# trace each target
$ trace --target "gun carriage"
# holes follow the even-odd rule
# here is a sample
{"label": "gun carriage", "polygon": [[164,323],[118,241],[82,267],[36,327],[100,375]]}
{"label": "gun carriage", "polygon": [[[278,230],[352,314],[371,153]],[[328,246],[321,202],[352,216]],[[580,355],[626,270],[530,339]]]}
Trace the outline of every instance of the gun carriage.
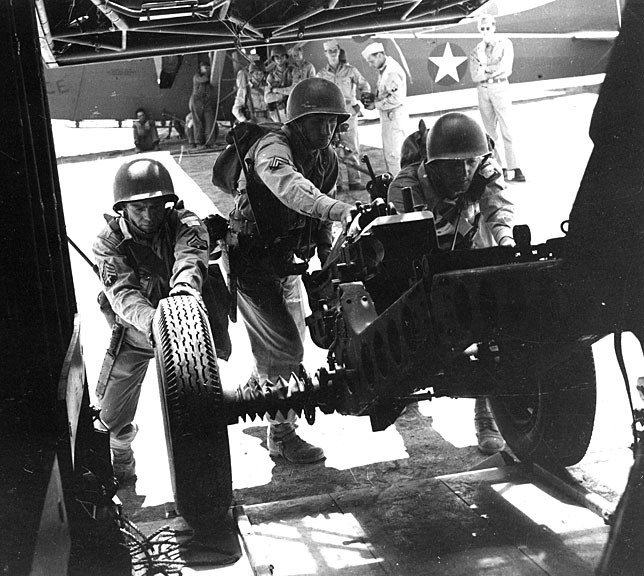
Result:
{"label": "gun carriage", "polygon": [[[174,464],[174,485],[178,506],[191,524],[201,524],[226,511],[232,495],[226,426],[243,419],[294,411],[313,423],[317,407],[324,413],[370,416],[373,431],[383,430],[394,422],[408,403],[428,398],[489,396],[499,426],[510,448],[523,460],[572,466],[583,458],[591,438],[595,411],[595,376],[591,344],[611,330],[601,302],[580,292],[575,270],[564,263],[566,238],[557,238],[533,247],[527,225],[514,228],[516,246],[469,250],[450,250],[451,242],[437,236],[432,213],[426,210],[399,215],[380,198],[359,208],[360,234],[339,237],[324,268],[304,277],[312,309],[309,326],[313,342],[328,350],[327,365],[310,375],[302,368],[288,380],[230,387],[219,382],[214,345],[205,315],[188,296],[163,300],[156,317],[157,361],[164,399],[169,449]],[[201,463],[198,475],[193,471],[195,459]]]}

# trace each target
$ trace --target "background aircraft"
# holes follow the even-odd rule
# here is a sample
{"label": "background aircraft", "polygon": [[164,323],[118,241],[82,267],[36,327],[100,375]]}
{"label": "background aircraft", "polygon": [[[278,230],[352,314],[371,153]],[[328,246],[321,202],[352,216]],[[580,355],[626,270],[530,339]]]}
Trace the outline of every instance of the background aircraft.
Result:
{"label": "background aircraft", "polygon": [[[193,77],[202,59],[212,60],[212,81],[219,95],[217,116],[220,121],[230,121],[235,92],[235,76],[244,58],[238,49],[188,53],[199,44],[184,43],[185,54],[125,60],[117,49],[90,52],[74,38],[56,57],[49,58],[46,80],[52,118],[78,121],[89,119],[133,119],[136,108],[143,106],[157,120],[186,118]],[[497,14],[497,31],[512,38],[515,50],[514,83],[598,74],[604,71],[613,41],[619,29],[621,9],[625,0],[596,0],[591,11],[586,0],[499,0],[482,5],[478,10]],[[467,55],[480,39],[474,19],[462,12],[437,20],[437,25],[410,30],[406,21],[400,20],[400,28],[394,31],[385,19],[372,22],[370,34],[342,36],[349,28],[338,23],[325,25],[326,36],[340,36],[349,61],[358,67],[373,85],[377,77],[360,55],[362,49],[373,39],[382,40],[388,53],[402,63],[408,73],[409,95],[431,94],[473,87],[468,70]],[[321,40],[308,40],[309,33],[297,42],[303,46],[305,57],[319,69],[326,64]],[[264,59],[268,49],[266,43],[256,46],[250,41],[244,51],[254,50]],[[145,49],[139,48],[124,51],[131,57],[145,55]],[[412,11],[409,16],[416,24],[427,16],[414,18]],[[283,42],[278,32],[270,42]],[[333,12],[347,14],[347,9],[337,7]],[[110,55],[115,61],[103,62]],[[76,65],[93,61],[91,65]]]}

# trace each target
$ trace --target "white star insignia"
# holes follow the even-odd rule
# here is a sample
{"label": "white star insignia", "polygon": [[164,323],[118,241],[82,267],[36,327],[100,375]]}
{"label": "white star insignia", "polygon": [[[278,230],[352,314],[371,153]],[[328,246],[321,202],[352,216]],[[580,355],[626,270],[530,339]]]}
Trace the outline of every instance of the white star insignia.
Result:
{"label": "white star insignia", "polygon": [[437,82],[446,76],[450,76],[459,83],[460,81],[458,74],[457,68],[463,61],[467,60],[467,56],[454,56],[449,42],[445,46],[443,56],[439,57],[429,57],[429,60],[439,67],[437,73],[435,80]]}

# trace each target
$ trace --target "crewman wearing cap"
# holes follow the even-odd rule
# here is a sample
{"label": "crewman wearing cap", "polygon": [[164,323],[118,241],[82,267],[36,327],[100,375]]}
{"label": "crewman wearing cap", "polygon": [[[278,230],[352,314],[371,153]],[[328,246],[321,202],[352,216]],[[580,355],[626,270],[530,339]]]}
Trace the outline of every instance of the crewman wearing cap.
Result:
{"label": "crewman wearing cap", "polygon": [[317,76],[316,75],[316,70],[313,64],[304,58],[302,45],[296,44],[288,48],[288,53],[290,57],[289,68],[289,74],[291,79],[290,84],[291,91],[293,87],[303,80]]}
{"label": "crewman wearing cap", "polygon": [[379,42],[372,42],[362,52],[363,57],[371,67],[377,70],[379,75],[375,95],[364,95],[362,101],[367,109],[377,108],[380,114],[383,149],[386,170],[395,176],[400,169],[401,151],[406,135],[409,117],[404,105],[407,91],[406,76],[404,71],[400,64],[390,56],[386,55],[383,44]]}
{"label": "crewman wearing cap", "polygon": [[[334,39],[324,42],[324,49],[328,64],[318,72],[317,76],[333,82],[339,87],[344,97],[346,110],[350,118],[345,122],[348,126],[348,130],[339,135],[339,146],[335,147],[341,161],[346,165],[348,185],[349,190],[354,191],[363,190],[360,173],[355,166],[360,166],[359,159],[358,119],[359,105],[357,100],[358,94],[370,93],[372,88],[357,68],[346,62],[346,58],[338,41]],[[340,177],[338,183],[338,190],[342,191],[342,185]]]}

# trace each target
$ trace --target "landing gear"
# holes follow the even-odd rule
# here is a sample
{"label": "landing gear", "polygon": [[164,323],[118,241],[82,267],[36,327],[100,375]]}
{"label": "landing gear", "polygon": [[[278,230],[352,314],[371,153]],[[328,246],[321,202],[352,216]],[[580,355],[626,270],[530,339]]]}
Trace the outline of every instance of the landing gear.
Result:
{"label": "landing gear", "polygon": [[508,445],[521,460],[539,463],[556,463],[563,466],[570,466],[579,462],[585,454],[591,439],[594,423],[596,403],[596,382],[592,350],[588,347],[583,347],[564,360],[543,373],[526,376],[520,388],[510,390],[507,394],[502,392],[489,398],[489,402],[500,430]]}
{"label": "landing gear", "polygon": [[227,513],[232,501],[232,480],[227,425],[223,412],[223,400],[214,344],[207,317],[194,298],[189,296],[177,296],[161,300],[155,318],[153,332],[156,344],[155,350],[163,410],[167,445],[174,495],[179,512],[196,532],[212,532]]}

